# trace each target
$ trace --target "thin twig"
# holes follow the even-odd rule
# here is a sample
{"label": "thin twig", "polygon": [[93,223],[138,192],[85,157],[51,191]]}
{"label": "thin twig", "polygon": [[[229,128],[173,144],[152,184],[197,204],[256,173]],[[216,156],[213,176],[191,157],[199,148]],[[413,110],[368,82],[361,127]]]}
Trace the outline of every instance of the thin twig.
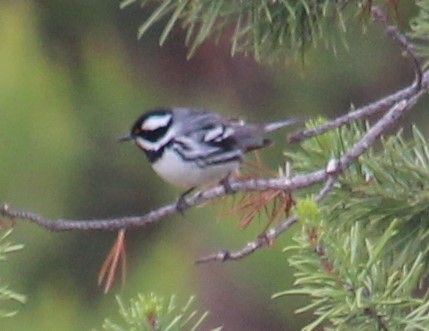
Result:
{"label": "thin twig", "polygon": [[386,34],[392,39],[397,42],[407,55],[408,59],[412,62],[415,74],[415,80],[412,86],[407,87],[395,93],[370,104],[350,112],[343,116],[337,118],[325,124],[312,129],[304,129],[289,135],[288,140],[291,142],[298,142],[334,129],[352,121],[369,118],[372,115],[384,111],[400,100],[409,98],[422,89],[428,89],[429,85],[429,71],[423,73],[413,46],[404,34],[400,32],[397,26],[387,24],[387,19],[385,13],[379,8],[373,5],[371,12],[375,20],[382,23]]}
{"label": "thin twig", "polygon": [[[353,120],[364,118],[376,113],[390,109],[387,113],[372,126],[363,137],[338,160],[333,160],[326,169],[321,169],[305,174],[298,175],[288,178],[283,177],[277,178],[243,180],[229,183],[234,192],[242,192],[280,190],[292,191],[319,183],[325,183],[316,200],[321,201],[332,189],[337,176],[350,166],[361,155],[390,127],[397,124],[401,116],[412,107],[425,92],[429,85],[429,71],[422,73],[418,62],[408,41],[398,31],[387,26],[386,33],[400,43],[414,63],[416,74],[416,82],[410,86],[398,91],[393,94],[312,130],[306,130],[292,135],[290,139],[295,141],[323,133]],[[84,231],[99,230],[115,230],[139,227],[158,222],[166,217],[178,213],[176,203],[171,203],[141,216],[124,217],[107,219],[81,220],[70,220],[64,219],[52,220],[32,212],[15,209],[6,204],[0,207],[0,215],[13,220],[18,219],[26,220],[52,231],[61,231],[80,230]],[[233,252],[223,251],[201,258],[197,262],[234,260],[243,258],[260,248],[269,246],[272,241],[298,221],[297,216],[292,216],[285,221],[249,243],[243,249]],[[187,209],[226,195],[224,186],[217,186],[211,189],[198,192],[187,199]],[[378,14],[376,10],[373,14],[376,18]]]}
{"label": "thin twig", "polygon": [[[342,126],[350,122],[367,118],[374,114],[382,112],[389,108],[400,100],[407,99],[415,95],[416,91],[415,83],[412,85],[400,90],[395,93],[383,98],[368,105],[364,106],[328,122],[328,123],[322,125],[312,129],[304,129],[289,135],[288,140],[291,142],[298,142],[324,133]],[[429,86],[429,69],[422,74],[422,88],[427,89]]]}
{"label": "thin twig", "polygon": [[381,23],[385,29],[386,34],[393,40],[396,41],[405,52],[408,58],[412,63],[414,69],[415,75],[415,89],[419,91],[422,87],[422,79],[423,75],[421,67],[413,46],[405,35],[400,32],[399,28],[395,25],[388,25],[388,21],[387,17],[383,11],[378,7],[374,5],[371,9],[371,12],[375,20]]}
{"label": "thin twig", "polygon": [[[276,227],[270,230],[266,233],[258,236],[255,240],[247,243],[242,249],[232,252],[225,250],[221,250],[215,253],[198,258],[194,263],[199,264],[215,261],[219,261],[224,262],[228,260],[239,260],[251,254],[257,250],[264,247],[269,247],[270,243],[280,235],[287,230],[297,222],[299,218],[295,215],[292,215]],[[316,198],[316,201],[319,202],[331,191],[335,182],[335,176],[330,176]]]}

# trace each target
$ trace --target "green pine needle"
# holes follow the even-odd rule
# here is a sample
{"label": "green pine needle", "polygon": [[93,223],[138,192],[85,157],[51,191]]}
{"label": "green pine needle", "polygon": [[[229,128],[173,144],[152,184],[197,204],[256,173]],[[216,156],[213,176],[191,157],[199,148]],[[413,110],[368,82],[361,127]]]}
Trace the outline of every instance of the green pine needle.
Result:
{"label": "green pine needle", "polygon": [[[189,47],[188,56],[192,56],[200,45],[213,36],[219,37],[222,33],[227,35],[231,34],[231,54],[239,52],[252,53],[258,61],[285,61],[287,57],[301,55],[310,47],[314,47],[321,43],[335,51],[338,43],[345,44],[346,25],[366,23],[366,20],[356,20],[356,14],[366,14],[362,10],[368,2],[367,0],[342,1],[338,0],[322,0],[318,1],[308,0],[284,0],[278,1],[256,0],[220,0],[216,1],[208,0],[140,0],[141,7],[151,4],[155,7],[149,16],[139,29],[138,35],[139,39],[157,22],[163,20],[164,28],[160,38],[160,45],[164,44],[174,27],[179,24],[186,30],[186,42]],[[124,0],[120,7],[124,8],[137,1],[133,0]],[[375,0],[374,2],[384,2]]]}
{"label": "green pine needle", "polygon": [[[429,330],[429,293],[425,284],[429,270],[429,143],[416,127],[412,127],[408,140],[402,131],[391,137],[382,139],[381,147],[372,148],[357,161],[352,168],[338,178],[338,184],[321,204],[314,206],[309,198],[300,199],[297,207],[303,230],[295,236],[295,243],[286,250],[291,256],[288,263],[296,270],[294,288],[274,294],[274,298],[293,295],[309,296],[310,303],[298,309],[297,313],[312,312],[316,317],[303,330],[309,331],[324,328],[328,330]],[[316,137],[303,142],[300,151],[286,153],[297,172],[323,167],[331,157],[340,155],[357,141],[366,131],[367,125],[362,122],[330,132],[328,137]],[[321,214],[315,217],[313,210]]]}
{"label": "green pine needle", "polygon": [[[10,254],[22,249],[24,245],[18,244],[14,244],[9,241],[9,237],[10,237],[12,233],[12,228],[7,230],[0,230],[0,261],[6,261]],[[21,304],[25,303],[26,299],[25,295],[19,294],[12,290],[6,285],[0,283],[0,301],[2,306],[9,307],[12,302],[16,302]],[[0,307],[0,318],[9,317],[16,315],[17,310],[12,310],[8,308],[2,309]]]}
{"label": "green pine needle", "polygon": [[416,45],[416,50],[423,60],[425,69],[429,66],[429,0],[417,0],[416,4],[419,10],[417,16],[412,20],[410,24],[411,28],[409,35],[413,40]]}
{"label": "green pine needle", "polygon": [[[138,294],[137,297],[130,300],[128,305],[124,303],[120,297],[116,297],[119,307],[119,313],[122,319],[122,324],[118,324],[106,318],[102,326],[103,330],[110,331],[130,331],[134,330],[149,331],[157,330],[162,331],[195,331],[202,330],[202,325],[208,315],[208,311],[200,314],[192,308],[195,298],[191,297],[180,309],[177,305],[175,296],[171,296],[166,304],[163,298],[152,293],[148,295]],[[220,327],[211,331],[221,331]]]}

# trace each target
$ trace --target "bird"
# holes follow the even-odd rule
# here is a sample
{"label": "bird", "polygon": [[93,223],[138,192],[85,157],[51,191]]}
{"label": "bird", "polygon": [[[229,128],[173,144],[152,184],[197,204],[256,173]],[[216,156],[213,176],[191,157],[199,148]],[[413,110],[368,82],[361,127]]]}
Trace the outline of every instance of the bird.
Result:
{"label": "bird", "polygon": [[266,133],[297,123],[296,118],[261,124],[250,124],[242,120],[223,117],[217,113],[202,109],[181,107],[151,109],[144,113],[134,122],[129,133],[118,140],[121,141],[132,141],[144,152],[154,171],[164,180],[178,187],[187,189],[178,199],[176,207],[181,213],[187,206],[185,197],[196,188],[212,183],[221,183],[224,187],[226,193],[234,193],[229,183],[229,176],[240,168],[246,153],[266,147],[271,144],[271,140],[265,137]]}

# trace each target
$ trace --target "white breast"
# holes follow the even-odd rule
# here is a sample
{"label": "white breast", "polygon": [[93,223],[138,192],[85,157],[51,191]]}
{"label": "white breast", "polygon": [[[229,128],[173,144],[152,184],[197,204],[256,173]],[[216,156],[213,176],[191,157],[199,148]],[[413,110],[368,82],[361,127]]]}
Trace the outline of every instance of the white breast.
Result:
{"label": "white breast", "polygon": [[240,161],[235,161],[218,165],[214,165],[203,168],[198,167],[195,163],[185,162],[173,151],[166,149],[164,152],[162,157],[152,164],[152,166],[156,173],[165,180],[177,186],[185,188],[198,187],[202,185],[216,182],[221,180],[224,178],[230,173],[238,169],[240,165]]}

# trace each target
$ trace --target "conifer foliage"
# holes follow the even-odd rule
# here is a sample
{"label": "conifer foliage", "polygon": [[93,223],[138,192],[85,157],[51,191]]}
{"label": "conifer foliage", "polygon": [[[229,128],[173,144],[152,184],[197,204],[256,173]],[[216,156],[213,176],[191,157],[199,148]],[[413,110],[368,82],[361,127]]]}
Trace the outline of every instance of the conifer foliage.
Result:
{"label": "conifer foliage", "polygon": [[[186,30],[186,41],[191,56],[207,38],[230,37],[231,53],[244,52],[263,62],[286,61],[290,54],[301,55],[310,47],[321,43],[335,50],[339,42],[344,44],[347,29],[353,25],[364,28],[374,20],[381,24],[385,34],[397,43],[399,51],[404,53],[413,64],[415,79],[412,84],[373,103],[330,121],[317,120],[292,139],[300,142],[299,150],[284,153],[290,165],[290,174],[271,178],[260,178],[231,182],[231,188],[240,193],[277,191],[292,197],[291,216],[280,224],[270,224],[264,233],[236,252],[222,251],[203,258],[199,262],[239,260],[270,244],[293,225],[299,229],[293,245],[284,249],[292,253],[289,263],[296,275],[293,289],[280,289],[273,297],[305,295],[310,301],[296,313],[311,312],[315,316],[303,330],[399,330],[429,330],[429,141],[417,127],[402,130],[395,127],[404,113],[411,110],[427,91],[429,84],[429,0],[415,0],[417,13],[406,33],[400,32],[395,20],[386,17],[400,17],[400,0],[124,0],[122,8],[138,2],[148,15],[138,31],[139,38],[157,22],[164,24],[159,44],[166,42],[174,27],[179,25]],[[159,297],[140,295],[127,306],[118,300],[122,320],[119,324],[107,319],[102,327],[107,330],[199,330],[206,315],[190,310],[192,299],[179,310],[171,299],[166,305]],[[11,219],[24,219],[52,231],[67,231],[120,230],[154,223],[178,211],[174,202],[142,216],[94,220],[50,220],[35,213],[15,209],[5,203],[0,209],[0,216]],[[225,187],[218,186],[198,193],[188,199],[189,208],[226,195]],[[8,232],[0,240],[0,258],[21,247],[5,243]],[[22,297],[2,287],[0,291],[0,299],[23,301]]]}
{"label": "conifer foliage", "polygon": [[[21,304],[26,301],[26,297],[24,295],[20,294],[15,291],[10,289],[8,285],[4,284],[4,279],[2,279],[0,274],[0,319],[2,318],[14,316],[17,312],[17,307],[16,302]],[[0,262],[4,263],[8,258],[12,254],[22,249],[23,245],[19,244],[15,244],[10,241],[10,237],[12,233],[12,229],[0,229]]]}
{"label": "conifer foliage", "polygon": [[[283,61],[292,53],[299,56],[310,47],[322,44],[335,51],[339,43],[344,45],[345,41],[344,36],[351,24],[359,23],[364,26],[373,5],[378,4],[386,5],[393,12],[397,12],[398,0],[385,0],[381,1],[365,0],[276,0],[272,1],[264,0],[220,0],[216,1],[206,0],[124,0],[121,5],[122,9],[136,2],[150,13],[139,29],[138,34],[140,39],[157,21],[162,21],[164,25],[159,41],[160,45],[164,44],[175,26],[179,25],[186,30],[186,43],[189,47],[189,56],[193,55],[196,49],[209,38],[219,39],[223,34],[230,36],[231,53],[241,52],[253,54],[256,60],[264,62]],[[417,25],[423,20],[418,20]]]}
{"label": "conifer foliage", "polygon": [[[338,179],[337,186],[321,205],[316,204],[310,196],[300,199],[296,211],[303,227],[295,239],[296,244],[286,249],[294,251],[289,261],[296,270],[295,288],[275,294],[275,298],[287,295],[308,295],[312,302],[301,309],[297,313],[311,311],[318,317],[304,329],[313,330],[322,325],[328,330],[339,330],[355,328],[359,330],[427,330],[429,326],[429,304],[426,279],[428,274],[429,241],[429,143],[417,128],[413,126],[410,140],[404,139],[404,133],[383,140],[381,148],[372,149]],[[317,165],[323,155],[328,159],[340,148],[347,149],[355,137],[361,136],[365,130],[365,125],[353,125],[306,141],[301,152],[288,154],[295,162],[296,167],[303,170]]]}
{"label": "conifer foliage", "polygon": [[[314,198],[320,187],[313,187],[296,194],[297,204],[295,213],[302,229],[295,239],[295,245],[285,249],[294,252],[288,263],[296,270],[295,288],[274,294],[275,298],[287,295],[307,295],[312,301],[296,312],[313,312],[316,318],[303,329],[309,331],[323,327],[327,330],[429,330],[429,304],[427,286],[429,246],[429,144],[417,127],[413,127],[409,139],[404,132],[381,139],[381,146],[370,148],[336,178],[334,187],[321,203]],[[268,62],[275,60],[284,61],[290,53],[301,54],[309,47],[321,43],[335,50],[339,41],[343,42],[348,25],[359,24],[363,27],[370,23],[371,13],[386,24],[386,34],[397,40],[415,64],[417,90],[421,87],[429,57],[429,0],[417,0],[418,14],[410,23],[408,35],[399,34],[396,26],[388,26],[382,10],[389,11],[391,17],[399,14],[399,0],[378,1],[374,0],[269,1],[257,0],[241,1],[171,0],[153,1],[139,1],[143,7],[154,9],[139,29],[139,38],[156,22],[162,20],[164,28],[160,38],[161,46],[178,22],[186,30],[190,56],[207,38],[227,33],[230,37],[232,54],[239,51],[253,54],[256,60]],[[344,126],[302,142],[300,151],[285,153],[295,172],[305,174],[324,167],[332,159],[339,159],[372,127],[367,121]],[[124,7],[138,0],[130,0],[122,2]]]}

